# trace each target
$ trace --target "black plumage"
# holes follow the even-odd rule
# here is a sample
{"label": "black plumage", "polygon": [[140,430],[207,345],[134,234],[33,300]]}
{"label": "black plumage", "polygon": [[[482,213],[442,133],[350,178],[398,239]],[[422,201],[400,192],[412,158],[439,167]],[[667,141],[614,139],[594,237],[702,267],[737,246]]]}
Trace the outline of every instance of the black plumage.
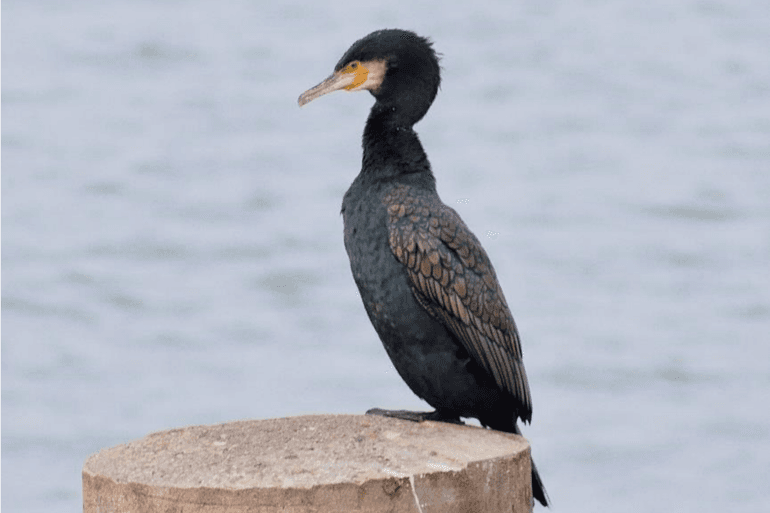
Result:
{"label": "black plumage", "polygon": [[[460,416],[478,418],[483,425],[506,432],[520,433],[516,420],[531,421],[532,403],[517,329],[488,256],[477,239],[454,210],[440,201],[431,167],[413,126],[426,114],[437,93],[441,77],[438,59],[430,41],[405,30],[379,30],[354,43],[335,67],[335,72],[326,80],[300,97],[300,106],[335,89],[369,90],[376,98],[363,133],[363,167],[345,195],[342,206],[345,245],[353,274],[367,313],[397,371],[413,392],[437,409],[429,414],[376,411],[405,418],[459,421]],[[549,502],[535,465],[531,466],[533,496],[545,506]]]}

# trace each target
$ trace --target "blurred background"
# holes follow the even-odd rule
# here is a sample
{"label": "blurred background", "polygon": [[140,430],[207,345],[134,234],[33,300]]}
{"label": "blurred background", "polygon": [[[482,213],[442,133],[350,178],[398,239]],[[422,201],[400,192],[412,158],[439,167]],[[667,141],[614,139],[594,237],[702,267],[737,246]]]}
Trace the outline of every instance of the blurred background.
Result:
{"label": "blurred background", "polygon": [[351,42],[378,28],[399,27],[430,36],[443,56],[443,86],[432,109],[416,128],[430,157],[443,201],[458,210],[489,252],[522,336],[534,404],[533,424],[523,428],[557,511],[599,511],[767,511],[770,468],[770,32],[770,11],[762,0],[432,2],[86,1],[4,0],[2,15],[2,510],[67,513],[81,509],[81,466],[90,453],[178,426],[315,413],[361,413],[371,407],[428,409],[396,375],[359,301],[343,246],[340,200],[360,168],[360,137],[372,100],[369,94],[334,93],[299,110],[297,96],[326,77]]}

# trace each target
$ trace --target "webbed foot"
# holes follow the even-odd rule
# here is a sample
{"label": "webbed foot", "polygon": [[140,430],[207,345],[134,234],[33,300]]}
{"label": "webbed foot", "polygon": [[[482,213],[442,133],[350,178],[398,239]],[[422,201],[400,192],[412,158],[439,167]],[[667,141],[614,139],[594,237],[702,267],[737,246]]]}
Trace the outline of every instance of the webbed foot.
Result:
{"label": "webbed foot", "polygon": [[404,410],[386,410],[378,408],[372,408],[365,413],[368,415],[377,415],[415,422],[421,422],[429,420],[464,425],[458,416],[437,410],[432,412],[419,412]]}

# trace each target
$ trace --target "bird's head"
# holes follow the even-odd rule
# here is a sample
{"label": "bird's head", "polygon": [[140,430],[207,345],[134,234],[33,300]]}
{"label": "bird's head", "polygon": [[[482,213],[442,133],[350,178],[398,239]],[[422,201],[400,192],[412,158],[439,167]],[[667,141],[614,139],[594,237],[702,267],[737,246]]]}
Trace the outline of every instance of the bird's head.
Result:
{"label": "bird's head", "polygon": [[298,100],[299,105],[303,106],[313,100],[328,93],[342,89],[350,91],[368,90],[374,95],[378,102],[389,105],[410,107],[418,120],[422,117],[436,96],[440,81],[440,69],[437,55],[428,39],[419,36],[412,32],[398,29],[386,29],[374,32],[355,42],[342,57],[329,77],[316,86],[303,93]]}

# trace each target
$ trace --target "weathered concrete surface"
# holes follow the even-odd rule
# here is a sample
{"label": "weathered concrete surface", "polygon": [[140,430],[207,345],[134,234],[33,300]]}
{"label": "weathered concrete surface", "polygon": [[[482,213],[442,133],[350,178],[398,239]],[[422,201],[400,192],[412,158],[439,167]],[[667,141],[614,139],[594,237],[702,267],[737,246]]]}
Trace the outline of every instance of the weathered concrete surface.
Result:
{"label": "weathered concrete surface", "polygon": [[234,422],[208,426],[195,426],[150,434],[142,439],[100,451],[86,460],[83,470],[84,513],[130,512],[143,513],[165,512],[208,513],[413,512],[417,513],[516,512],[531,511],[531,494],[529,444],[521,437],[480,428],[433,422],[416,423],[377,416],[321,415],[276,419]]}

